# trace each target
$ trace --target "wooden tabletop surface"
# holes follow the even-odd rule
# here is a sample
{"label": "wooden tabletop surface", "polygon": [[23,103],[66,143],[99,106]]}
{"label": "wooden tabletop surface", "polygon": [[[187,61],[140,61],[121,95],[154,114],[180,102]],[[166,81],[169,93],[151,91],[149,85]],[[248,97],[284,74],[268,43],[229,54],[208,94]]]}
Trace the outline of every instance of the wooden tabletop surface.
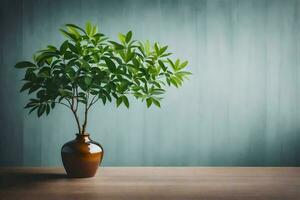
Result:
{"label": "wooden tabletop surface", "polygon": [[42,200],[92,200],[115,200],[120,199],[124,200],[163,199],[176,199],[180,200],[189,199],[214,200],[238,200],[242,199],[251,200],[300,200],[300,168],[277,168],[225,167],[101,167],[98,171],[97,176],[93,178],[77,179],[67,178],[62,168],[0,168],[0,200],[33,200],[37,199]]}

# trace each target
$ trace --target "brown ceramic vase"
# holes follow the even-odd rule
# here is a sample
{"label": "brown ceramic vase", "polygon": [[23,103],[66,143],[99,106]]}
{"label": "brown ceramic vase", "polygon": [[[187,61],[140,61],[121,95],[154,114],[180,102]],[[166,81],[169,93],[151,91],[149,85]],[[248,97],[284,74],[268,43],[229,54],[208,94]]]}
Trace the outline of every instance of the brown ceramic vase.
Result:
{"label": "brown ceramic vase", "polygon": [[61,154],[64,167],[69,177],[79,178],[83,178],[92,177],[95,175],[98,168],[101,163],[103,156],[104,151],[101,145],[95,142],[90,139],[89,134],[77,134],[75,139],[64,144],[61,150]]}

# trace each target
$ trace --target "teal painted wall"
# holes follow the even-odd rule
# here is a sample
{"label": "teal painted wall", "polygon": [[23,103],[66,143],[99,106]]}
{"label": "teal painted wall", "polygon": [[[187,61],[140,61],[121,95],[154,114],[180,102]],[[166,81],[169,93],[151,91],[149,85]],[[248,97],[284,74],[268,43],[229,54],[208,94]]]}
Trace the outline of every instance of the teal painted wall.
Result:
{"label": "teal painted wall", "polygon": [[62,107],[51,113],[49,117],[39,119],[34,115],[29,115],[22,108],[28,96],[18,93],[21,83],[22,73],[12,68],[18,60],[30,59],[35,51],[49,44],[58,44],[64,40],[57,30],[65,23],[74,23],[82,25],[89,20],[100,25],[101,31],[116,40],[117,33],[133,30],[135,38],[142,40],[159,41],[169,45],[177,57],[190,60],[190,69],[193,73],[191,79],[179,90],[169,88],[161,109],[154,108],[148,109],[142,103],[132,100],[131,109],[122,108],[118,109],[114,104],[104,107],[99,103],[91,112],[88,130],[92,135],[93,139],[103,144],[106,152],[103,164],[107,166],[223,166],[300,166],[300,4],[298,0],[165,0],[111,0],[107,1],[77,0],[68,1],[40,0],[5,0],[1,3],[1,14],[0,101],[0,165],[49,166],[61,165],[60,156],[60,147],[67,141],[73,138],[76,128],[72,114]]}

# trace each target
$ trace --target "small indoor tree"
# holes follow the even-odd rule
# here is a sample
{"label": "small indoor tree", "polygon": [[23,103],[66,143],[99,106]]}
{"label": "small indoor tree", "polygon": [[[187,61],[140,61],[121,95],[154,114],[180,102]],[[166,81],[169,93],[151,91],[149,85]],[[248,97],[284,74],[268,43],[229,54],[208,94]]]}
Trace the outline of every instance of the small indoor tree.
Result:
{"label": "small indoor tree", "polygon": [[[118,33],[119,41],[112,41],[102,33],[98,32],[98,28],[90,23],[87,23],[85,29],[73,24],[66,24],[64,29],[60,30],[67,39],[58,47],[51,45],[35,54],[32,61],[25,61],[17,63],[15,67],[25,69],[24,84],[20,92],[26,91],[33,96],[24,108],[30,109],[29,113],[35,111],[39,117],[44,114],[48,115],[53,108],[59,104],[65,106],[73,113],[77,126],[79,134],[85,134],[87,125],[89,110],[100,100],[104,105],[108,102],[112,102],[115,99],[117,106],[124,104],[129,109],[129,101],[128,96],[132,95],[136,98],[146,102],[147,107],[154,105],[160,107],[161,95],[165,93],[164,87],[172,85],[176,87],[181,86],[184,80],[191,73],[184,70],[188,64],[187,60],[183,62],[178,59],[174,60],[170,59],[171,53],[167,51],[169,46],[163,46],[156,43],[152,45],[148,42],[142,42],[133,40],[131,31],[125,34]],[[81,125],[78,111],[79,106],[82,106],[84,111]]]}
{"label": "small indoor tree", "polygon": [[[23,80],[26,81],[20,91],[28,91],[29,94],[35,93],[35,97],[30,99],[25,108],[29,108],[31,112],[37,110],[37,115],[49,114],[56,104],[60,104],[65,106],[72,111],[76,121],[78,129],[78,133],[85,133],[87,124],[89,110],[98,100],[102,100],[103,104],[110,102],[115,98],[117,107],[123,103],[129,109],[129,104],[128,95],[132,95],[136,98],[146,102],[148,108],[153,104],[160,107],[161,95],[165,92],[164,85],[173,85],[177,87],[181,85],[184,79],[190,72],[184,70],[188,63],[187,61],[181,62],[178,58],[175,62],[168,58],[172,54],[167,51],[168,46],[161,46],[156,42],[152,47],[148,41],[144,43],[132,39],[132,31],[129,31],[126,35],[119,33],[119,42],[111,41],[103,34],[99,32],[97,27],[87,23],[85,29],[79,27],[73,24],[66,24],[66,29],[60,29],[67,39],[58,47],[50,45],[45,49],[38,51],[33,58],[33,62],[25,61],[16,64],[15,68],[26,68],[25,76]],[[84,111],[83,124],[80,125],[79,117],[77,112],[80,104],[84,106]]]}

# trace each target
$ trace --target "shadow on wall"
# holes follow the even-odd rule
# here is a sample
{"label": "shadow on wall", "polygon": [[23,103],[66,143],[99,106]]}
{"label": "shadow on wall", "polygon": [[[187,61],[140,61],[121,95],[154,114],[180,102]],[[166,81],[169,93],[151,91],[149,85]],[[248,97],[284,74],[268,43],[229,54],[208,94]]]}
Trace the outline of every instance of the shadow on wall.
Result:
{"label": "shadow on wall", "polygon": [[1,13],[1,27],[6,27],[6,30],[1,33],[1,46],[0,48],[2,53],[0,57],[0,83],[1,87],[0,92],[0,125],[1,129],[0,134],[0,166],[4,165],[9,166],[22,165],[23,139],[23,111],[22,106],[15,106],[23,104],[18,93],[20,84],[15,84],[20,82],[21,78],[17,75],[14,66],[15,61],[21,57],[22,49],[20,39],[23,35],[11,33],[22,33],[22,27],[21,23],[22,13],[22,8],[16,5],[21,3],[18,1],[9,1],[1,1],[0,5]]}

